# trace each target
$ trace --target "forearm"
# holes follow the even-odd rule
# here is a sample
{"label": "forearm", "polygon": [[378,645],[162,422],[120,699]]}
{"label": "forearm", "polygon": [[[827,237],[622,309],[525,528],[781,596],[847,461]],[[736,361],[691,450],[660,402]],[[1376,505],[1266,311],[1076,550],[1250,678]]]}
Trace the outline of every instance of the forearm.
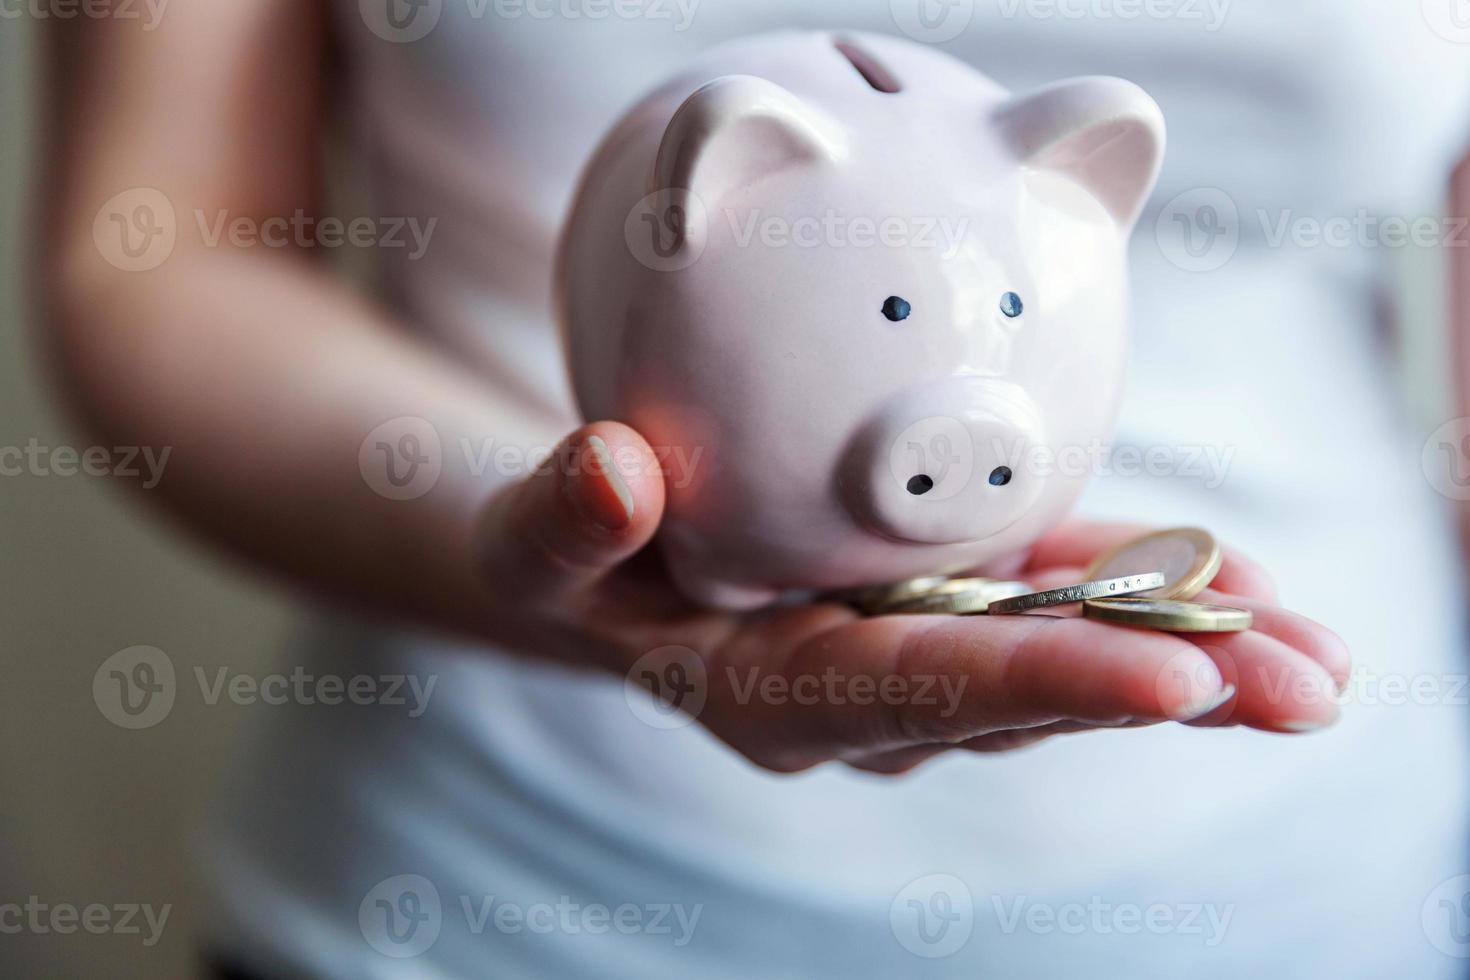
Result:
{"label": "forearm", "polygon": [[[1451,345],[1456,412],[1461,417],[1470,417],[1470,253],[1470,249],[1449,249],[1450,278]],[[1470,220],[1470,155],[1466,155],[1452,175],[1450,199],[1450,215],[1452,219]],[[1461,501],[1459,505],[1461,547],[1470,556],[1470,501]]]}
{"label": "forearm", "polygon": [[[485,446],[531,448],[554,444],[560,423],[514,403],[431,351],[301,255],[264,250],[182,249],[151,273],[123,273],[105,266],[88,239],[52,268],[50,322],[60,370],[81,416],[108,444],[169,450],[163,478],[147,494],[212,542],[322,594],[437,626],[489,636],[493,631],[474,530],[478,511],[496,488],[518,475],[508,467],[486,466]],[[403,416],[426,419],[439,441],[418,448],[443,468],[423,495],[401,500],[386,478],[397,435],[383,451],[370,444],[360,465],[365,440],[380,424]],[[391,459],[405,476],[408,459]]]}

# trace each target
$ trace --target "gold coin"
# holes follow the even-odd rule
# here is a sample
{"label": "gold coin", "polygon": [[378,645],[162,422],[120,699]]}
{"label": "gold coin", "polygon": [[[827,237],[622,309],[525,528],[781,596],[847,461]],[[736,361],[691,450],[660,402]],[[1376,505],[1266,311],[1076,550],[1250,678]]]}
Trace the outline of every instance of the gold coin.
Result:
{"label": "gold coin", "polygon": [[950,579],[945,576],[923,576],[892,583],[835,590],[823,594],[820,598],[853,606],[865,612],[873,608],[926,594],[933,589],[941,586]]}
{"label": "gold coin", "polygon": [[1142,598],[1109,598],[1086,601],[1083,606],[1086,617],[1117,624],[1171,632],[1237,632],[1249,629],[1254,621],[1250,611],[1230,607],[1185,601]]}
{"label": "gold coin", "polygon": [[1036,592],[1000,599],[992,603],[988,612],[997,615],[1021,613],[1044,607],[1072,604],[1092,599],[1136,594],[1162,586],[1166,580],[1161,572],[1151,572],[1104,580],[1090,581],[1067,587]]}
{"label": "gold coin", "polygon": [[952,614],[971,615],[987,612],[989,604],[999,599],[1030,592],[1033,587],[1023,582],[1011,582],[986,579],[954,579],[943,584],[930,594],[916,597],[875,610],[874,615]]}
{"label": "gold coin", "polygon": [[1152,533],[1132,539],[1098,556],[1087,568],[1084,576],[1089,579],[1109,578],[1157,570],[1165,573],[1166,585],[1142,594],[1144,598],[1171,599],[1191,599],[1205,589],[1218,573],[1222,560],[1221,548],[1211,534],[1199,528],[1177,528]]}

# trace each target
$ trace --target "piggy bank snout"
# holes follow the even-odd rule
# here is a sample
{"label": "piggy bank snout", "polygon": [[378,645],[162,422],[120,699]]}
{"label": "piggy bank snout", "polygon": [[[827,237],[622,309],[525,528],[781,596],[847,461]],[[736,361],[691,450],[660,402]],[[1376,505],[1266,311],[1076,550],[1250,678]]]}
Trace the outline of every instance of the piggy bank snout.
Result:
{"label": "piggy bank snout", "polygon": [[1043,491],[1045,476],[1035,462],[1045,437],[1038,411],[1023,391],[1012,384],[989,379],[956,378],[911,390],[883,405],[855,439],[844,462],[839,482],[845,505],[861,525],[878,534],[903,541],[930,544],[950,544],[981,540],[1004,530],[1027,513]]}

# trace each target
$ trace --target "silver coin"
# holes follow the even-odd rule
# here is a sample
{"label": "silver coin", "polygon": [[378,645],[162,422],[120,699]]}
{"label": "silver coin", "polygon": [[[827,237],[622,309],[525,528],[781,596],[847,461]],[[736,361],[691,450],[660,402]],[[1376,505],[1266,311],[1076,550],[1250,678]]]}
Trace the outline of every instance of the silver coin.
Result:
{"label": "silver coin", "polygon": [[1001,598],[1029,593],[1033,587],[1023,582],[1013,582],[984,579],[956,579],[946,583],[931,593],[881,607],[874,610],[871,615],[895,615],[938,614],[972,615],[986,612],[990,603]]}
{"label": "silver coin", "polygon": [[1065,587],[996,600],[989,605],[988,613],[994,615],[1015,614],[1046,607],[1072,604],[1094,599],[1129,595],[1161,587],[1168,579],[1163,572],[1151,572],[1110,579],[1093,581]]}

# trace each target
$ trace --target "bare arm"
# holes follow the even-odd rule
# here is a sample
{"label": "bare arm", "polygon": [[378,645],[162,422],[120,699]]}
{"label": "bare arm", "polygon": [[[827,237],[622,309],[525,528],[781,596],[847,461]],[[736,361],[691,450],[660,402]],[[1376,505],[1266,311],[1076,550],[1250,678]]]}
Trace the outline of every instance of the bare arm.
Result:
{"label": "bare arm", "polygon": [[[205,537],[323,592],[438,625],[484,633],[487,594],[471,535],[476,513],[496,487],[448,465],[435,488],[421,499],[394,502],[373,492],[359,471],[358,448],[376,425],[401,415],[428,418],[449,448],[458,439],[547,446],[564,432],[429,351],[372,305],[348,291],[312,253],[301,249],[208,247],[194,228],[194,213],[262,219],[317,211],[325,16],[320,4],[298,0],[232,0],[228,3],[173,4],[152,33],[129,21],[76,19],[58,27],[56,73],[65,91],[56,106],[49,173],[52,184],[40,231],[48,237],[42,276],[49,313],[48,333],[66,386],[86,422],[112,445],[170,447],[166,476],[152,493]],[[123,272],[93,243],[93,219],[113,195],[137,187],[157,188],[173,206],[179,231],[174,253],[156,270]]]}
{"label": "bare arm", "polygon": [[[1452,339],[1451,348],[1454,360],[1453,378],[1457,413],[1463,417],[1470,416],[1470,253],[1470,248],[1450,249]],[[1470,219],[1470,155],[1467,155],[1453,173],[1451,182],[1450,217],[1458,219]],[[1460,533],[1463,550],[1470,555],[1470,502],[1460,504]]]}

